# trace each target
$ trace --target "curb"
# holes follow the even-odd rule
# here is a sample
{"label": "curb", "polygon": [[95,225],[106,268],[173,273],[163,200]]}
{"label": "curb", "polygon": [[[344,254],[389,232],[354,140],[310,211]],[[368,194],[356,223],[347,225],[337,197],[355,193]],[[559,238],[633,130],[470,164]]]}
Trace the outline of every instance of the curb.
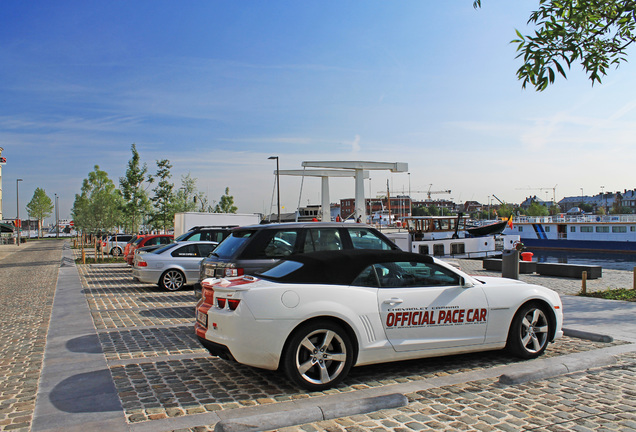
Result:
{"label": "curb", "polygon": [[229,420],[222,420],[215,425],[214,432],[241,432],[271,430],[296,425],[315,422],[377,411],[384,409],[401,407],[408,405],[408,399],[402,394],[396,394],[359,399],[345,404],[336,402],[284,411],[250,416]]}
{"label": "curb", "polygon": [[532,381],[545,379],[569,373],[600,367],[617,364],[619,359],[614,355],[608,354],[599,354],[595,355],[591,354],[585,358],[572,358],[564,361],[557,358],[549,362],[551,364],[530,368],[517,373],[504,374],[499,377],[499,384],[512,385],[520,384]]}
{"label": "curb", "polygon": [[578,330],[573,329],[563,328],[562,330],[564,335],[566,336],[598,342],[610,343],[614,341],[614,338],[608,335],[604,335],[595,333]]}

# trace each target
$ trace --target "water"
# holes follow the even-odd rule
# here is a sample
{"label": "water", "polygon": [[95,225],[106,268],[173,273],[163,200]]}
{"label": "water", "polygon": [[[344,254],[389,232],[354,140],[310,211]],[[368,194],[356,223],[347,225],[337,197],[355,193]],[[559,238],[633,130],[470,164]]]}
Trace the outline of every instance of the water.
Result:
{"label": "water", "polygon": [[632,271],[636,265],[636,254],[618,254],[612,253],[590,252],[555,251],[537,250],[533,250],[529,247],[526,251],[534,253],[533,259],[538,262],[579,264],[588,265],[599,265],[605,269],[625,270]]}

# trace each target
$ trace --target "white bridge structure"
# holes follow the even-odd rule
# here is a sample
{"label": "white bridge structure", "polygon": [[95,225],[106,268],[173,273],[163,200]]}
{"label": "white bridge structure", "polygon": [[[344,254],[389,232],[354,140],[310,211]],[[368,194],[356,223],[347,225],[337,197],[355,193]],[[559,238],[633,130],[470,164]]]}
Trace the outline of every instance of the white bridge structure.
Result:
{"label": "white bridge structure", "polygon": [[[330,216],[329,177],[355,177],[355,218],[360,217],[363,222],[367,219],[364,190],[364,179],[369,179],[369,171],[374,170],[388,170],[392,172],[408,172],[408,164],[400,162],[349,161],[303,161],[302,166],[306,169],[300,170],[283,170],[275,171],[275,174],[284,175],[310,177],[320,177],[322,182],[321,187],[321,221],[330,221]],[[305,168],[320,168],[316,170],[308,170]]]}

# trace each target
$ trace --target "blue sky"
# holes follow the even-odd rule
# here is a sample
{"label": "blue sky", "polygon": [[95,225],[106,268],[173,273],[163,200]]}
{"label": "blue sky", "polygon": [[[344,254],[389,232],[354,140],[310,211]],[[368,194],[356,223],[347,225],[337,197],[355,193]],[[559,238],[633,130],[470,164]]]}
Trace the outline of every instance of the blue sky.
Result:
{"label": "blue sky", "polygon": [[[515,58],[515,28],[527,33],[526,20],[539,1],[486,0],[480,10],[473,9],[471,0],[447,2],[325,1],[84,1],[0,1],[0,143],[8,163],[3,168],[3,217],[12,219],[16,212],[16,178],[20,178],[21,216],[36,187],[60,195],[60,216],[67,217],[84,178],[98,164],[116,183],[125,172],[133,142],[152,173],[158,159],[170,159],[175,185],[188,173],[198,179],[197,186],[214,202],[228,186],[241,213],[269,211],[271,205],[275,164],[268,156],[279,155],[281,169],[300,169],[303,160],[356,160],[408,162],[410,175],[373,172],[364,189],[374,194],[386,188],[387,179],[396,191],[411,191],[451,189],[453,194],[435,197],[486,202],[493,194],[507,202],[520,202],[529,194],[552,198],[555,185],[557,197],[596,193],[634,187],[633,162],[636,151],[636,92],[634,67],[628,62],[593,87],[577,65],[545,93],[522,89],[514,74],[520,63]],[[281,202],[288,212],[298,205],[301,179],[282,177]],[[354,196],[353,179],[331,180],[331,201]],[[305,179],[300,204],[319,204],[319,179]]]}

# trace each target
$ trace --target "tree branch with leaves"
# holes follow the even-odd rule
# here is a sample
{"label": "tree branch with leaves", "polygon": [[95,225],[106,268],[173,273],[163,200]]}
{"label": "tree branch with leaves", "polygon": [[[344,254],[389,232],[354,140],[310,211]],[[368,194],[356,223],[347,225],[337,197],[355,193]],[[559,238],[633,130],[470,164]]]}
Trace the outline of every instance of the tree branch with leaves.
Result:
{"label": "tree branch with leaves", "polygon": [[[524,35],[517,30],[517,38],[511,41],[517,45],[518,58],[522,59],[523,63],[516,73],[524,88],[530,84],[538,91],[542,91],[555,82],[557,74],[567,79],[566,70],[570,70],[573,64],[580,63],[593,85],[601,82],[611,66],[618,68],[622,62],[627,62],[626,50],[636,39],[636,2],[627,0],[540,0],[539,9],[531,13],[528,23],[538,26],[533,35]],[[481,7],[481,0],[475,0],[473,4],[475,8]]]}

